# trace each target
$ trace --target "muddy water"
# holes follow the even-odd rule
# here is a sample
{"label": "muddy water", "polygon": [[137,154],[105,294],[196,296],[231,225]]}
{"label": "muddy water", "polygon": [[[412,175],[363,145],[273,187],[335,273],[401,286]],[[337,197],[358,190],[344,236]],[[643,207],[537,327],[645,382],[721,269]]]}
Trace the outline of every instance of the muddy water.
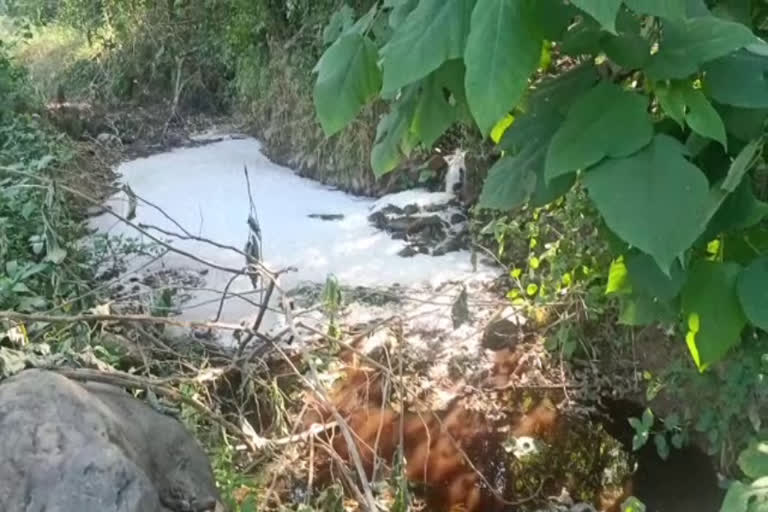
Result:
{"label": "muddy water", "polygon": [[[658,455],[653,443],[649,443],[637,453],[637,469],[632,478],[632,492],[647,505],[649,512],[718,512],[724,496],[724,491],[718,487],[717,473],[710,457],[694,446],[687,446],[680,450],[672,449],[668,460],[664,461]],[[643,409],[640,405],[626,401],[606,401],[608,418],[602,422],[607,431],[622,443],[627,450],[631,449],[633,432],[627,420],[630,417],[641,417]]]}

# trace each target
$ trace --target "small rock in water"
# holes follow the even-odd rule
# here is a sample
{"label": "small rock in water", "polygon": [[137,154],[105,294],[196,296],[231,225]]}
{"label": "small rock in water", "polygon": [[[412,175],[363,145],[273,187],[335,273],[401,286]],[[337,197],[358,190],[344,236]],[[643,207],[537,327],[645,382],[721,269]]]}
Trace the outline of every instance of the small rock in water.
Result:
{"label": "small rock in water", "polygon": [[412,257],[419,253],[418,252],[413,246],[407,246],[398,252],[398,256],[405,257]]}
{"label": "small rock in water", "polygon": [[414,204],[410,204],[406,206],[405,206],[403,210],[404,213],[408,215],[412,215],[418,213],[419,213],[420,209],[418,205]]}
{"label": "small rock in water", "polygon": [[450,221],[452,225],[454,225],[462,223],[467,221],[467,217],[464,215],[459,213],[455,213],[451,216]]}
{"label": "small rock in water", "polygon": [[336,221],[345,219],[343,214],[309,214],[308,217],[310,218],[317,219],[325,221]]}

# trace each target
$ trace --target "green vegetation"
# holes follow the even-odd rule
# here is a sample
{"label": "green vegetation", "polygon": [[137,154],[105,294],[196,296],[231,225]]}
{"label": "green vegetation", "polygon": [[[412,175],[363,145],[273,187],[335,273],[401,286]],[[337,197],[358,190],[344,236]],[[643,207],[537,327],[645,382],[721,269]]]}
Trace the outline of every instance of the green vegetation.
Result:
{"label": "green vegetation", "polygon": [[[509,267],[509,299],[543,324],[552,313],[570,319],[548,333],[547,347],[567,360],[631,346],[645,369],[649,413],[632,421],[637,447],[652,442],[662,455],[690,440],[705,444],[734,478],[723,512],[758,510],[768,502],[768,469],[764,429],[768,340],[768,171],[764,142],[768,95],[764,75],[768,67],[768,7],[753,0],[492,0],[218,1],[8,0],[0,8],[0,239],[0,310],[77,312],[96,306],[95,296],[84,295],[93,282],[94,254],[75,243],[84,234],[81,205],[63,189],[75,178],[72,167],[81,164],[77,144],[48,126],[42,105],[47,102],[86,102],[113,110],[159,104],[172,120],[187,112],[232,113],[258,131],[274,159],[294,165],[314,177],[361,193],[379,190],[387,174],[413,166],[412,159],[434,147],[483,146],[482,138],[492,135],[495,159],[473,212],[476,241]],[[235,497],[245,487],[253,496],[261,486],[239,474],[234,448],[216,431],[208,441],[217,447],[216,472],[233,510],[255,510],[255,502]],[[331,278],[324,291],[325,308],[335,317],[340,304],[339,284]],[[635,327],[660,326],[652,345],[634,344]],[[341,510],[341,494],[329,491],[317,499],[317,509]],[[92,339],[75,328],[50,339]],[[162,315],[172,308],[172,297],[160,296],[157,307]],[[648,361],[662,348],[672,354],[661,365]],[[340,329],[333,320],[328,333],[335,337]],[[679,412],[661,416],[656,407]],[[191,426],[204,421],[190,415]]]}
{"label": "green vegetation", "polygon": [[[490,170],[478,206],[505,211],[548,204],[572,190],[585,191],[597,213],[590,216],[596,226],[602,217],[613,258],[607,291],[618,298],[620,320],[629,325],[676,324],[697,369],[734,393],[722,398],[760,409],[756,388],[762,387],[764,350],[760,344],[768,310],[765,241],[768,234],[763,138],[768,92],[761,74],[768,64],[768,45],[762,40],[768,19],[768,10],[759,2],[705,1],[564,1],[460,0],[453,2],[392,0],[340,25],[335,41],[319,60],[314,102],[324,130],[330,136],[351,122],[359,110],[376,98],[389,102],[390,110],[380,121],[370,163],[379,176],[391,171],[416,148],[429,145],[454,123],[472,123],[485,135],[501,122],[508,126],[498,144],[502,155]],[[650,437],[652,422],[636,420],[638,446]],[[702,411],[729,423],[722,399]],[[740,376],[728,389],[727,369],[736,360]],[[760,479],[750,487],[751,498],[767,499]],[[533,282],[523,288],[522,295],[539,296],[543,285]],[[491,225],[501,251],[506,225]],[[729,500],[723,510],[754,510],[749,499],[735,508]],[[665,436],[654,437],[661,454],[669,451]],[[717,446],[718,432],[705,424],[701,427]],[[535,254],[527,262],[527,275],[541,263]],[[344,10],[335,13],[328,27],[339,27]],[[523,277],[524,268],[514,268],[513,279]]]}

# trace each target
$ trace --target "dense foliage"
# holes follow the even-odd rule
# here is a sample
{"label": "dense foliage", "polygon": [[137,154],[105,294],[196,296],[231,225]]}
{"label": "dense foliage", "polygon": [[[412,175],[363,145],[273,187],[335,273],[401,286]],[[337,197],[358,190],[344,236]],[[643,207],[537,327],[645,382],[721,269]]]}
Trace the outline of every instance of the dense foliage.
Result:
{"label": "dense foliage", "polygon": [[[680,319],[692,359],[702,373],[728,356],[734,348],[764,335],[768,325],[768,204],[764,203],[766,171],[763,146],[764,123],[768,113],[768,45],[762,40],[768,19],[768,10],[762,2],[682,0],[388,0],[355,18],[350,8],[340,9],[328,23],[329,47],[319,61],[314,96],[319,119],[329,136],[348,124],[365,104],[378,97],[391,103],[389,113],[381,119],[370,161],[375,172],[387,174],[418,145],[429,146],[455,122],[473,122],[484,135],[502,133],[499,144],[502,156],[489,172],[479,206],[510,211],[524,204],[545,205],[577,186],[584,189],[605,223],[604,233],[616,249],[609,289],[620,298],[623,321],[634,326]],[[734,487],[724,510],[746,510],[753,499],[768,500],[766,486],[758,481],[751,487]],[[745,474],[753,478],[767,473],[750,471]],[[735,493],[751,498],[736,502]]]}

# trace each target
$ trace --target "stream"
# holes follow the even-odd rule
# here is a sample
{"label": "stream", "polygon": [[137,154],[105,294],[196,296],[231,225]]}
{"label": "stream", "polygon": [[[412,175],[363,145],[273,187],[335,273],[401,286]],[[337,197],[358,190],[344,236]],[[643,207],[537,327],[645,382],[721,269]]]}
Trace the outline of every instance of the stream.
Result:
{"label": "stream", "polygon": [[[259,141],[249,137],[227,136],[198,146],[182,148],[124,163],[117,169],[121,182],[128,185],[139,199],[135,205],[124,191],[111,198],[105,205],[178,249],[222,268],[241,269],[246,261],[241,253],[188,238],[204,238],[241,250],[245,248],[249,232],[247,221],[253,201],[261,230],[263,263],[272,270],[294,267],[279,282],[286,291],[299,286],[320,287],[331,274],[346,288],[392,290],[394,286],[415,312],[404,328],[404,339],[412,344],[407,351],[415,364],[425,363],[430,404],[439,411],[455,397],[459,386],[472,373],[481,373],[486,352],[481,341],[482,330],[505,300],[488,291],[499,270],[484,262],[473,265],[470,251],[460,248],[439,256],[418,253],[402,257],[407,242],[373,225],[369,218],[375,211],[411,209],[430,212],[430,207],[451,201],[451,193],[413,190],[377,199],[355,197],[296,175],[291,170],[271,163],[262,153]],[[215,320],[234,324],[254,317],[258,298],[249,278],[218,269],[170,251],[159,258],[143,255],[126,260],[118,270],[125,290],[141,292],[140,284],[156,288],[159,276],[169,276],[168,286],[184,290],[184,300],[175,305],[182,319],[200,323]],[[721,495],[710,459],[695,449],[674,452],[670,462],[661,462],[649,446],[640,453],[632,487],[654,512],[717,512]],[[343,317],[345,325],[367,325],[396,312],[387,300],[374,301],[354,300]],[[106,212],[90,221],[97,232],[147,242],[150,238]],[[638,412],[631,405],[611,408],[612,421],[603,426],[609,434],[626,446],[632,442],[626,418]],[[455,298],[462,289],[469,290],[471,318],[458,327],[451,320]],[[278,315],[268,314],[262,325],[265,330],[278,324]],[[374,335],[361,350],[374,350],[376,341]],[[224,303],[219,299],[225,290],[231,294]],[[461,361],[461,371],[457,376],[455,361]]]}
{"label": "stream", "polygon": [[[416,204],[422,206],[448,201],[452,195],[416,190],[393,195],[379,200],[355,197],[296,175],[291,170],[271,163],[260,151],[260,143],[253,138],[226,136],[223,140],[195,147],[179,149],[124,163],[117,170],[122,182],[128,185],[138,197],[159,207],[162,211],[139,200],[133,223],[179,233],[181,226],[191,234],[243,250],[248,238],[249,193],[244,168],[248,170],[250,192],[262,233],[262,255],[264,264],[273,271],[290,267],[296,269],[281,276],[281,285],[286,291],[302,283],[323,283],[331,273],[345,286],[409,286],[424,282],[432,285],[471,278],[489,281],[494,275],[490,268],[473,274],[469,251],[457,251],[438,257],[419,254],[405,260],[397,254],[406,246],[402,240],[395,240],[369,223],[368,217],[379,204]],[[204,290],[193,290],[181,308],[181,319],[207,322],[216,316],[219,305],[217,299],[232,277],[231,273],[214,269],[175,253],[170,253],[148,265],[149,258],[136,258],[124,270],[124,274],[140,271],[145,275],[167,269],[204,273]],[[245,262],[244,255],[197,241],[174,239],[150,228],[152,233],[170,241],[175,247],[223,267],[241,269]],[[219,320],[232,323],[252,317],[255,307],[242,297],[254,294],[248,277],[240,276],[229,285],[229,292],[237,295],[227,300]],[[107,213],[93,219],[91,225],[100,232],[116,236],[135,237],[142,242],[149,242],[145,235]],[[127,195],[121,192],[106,204],[115,211],[127,216],[130,206]]]}

